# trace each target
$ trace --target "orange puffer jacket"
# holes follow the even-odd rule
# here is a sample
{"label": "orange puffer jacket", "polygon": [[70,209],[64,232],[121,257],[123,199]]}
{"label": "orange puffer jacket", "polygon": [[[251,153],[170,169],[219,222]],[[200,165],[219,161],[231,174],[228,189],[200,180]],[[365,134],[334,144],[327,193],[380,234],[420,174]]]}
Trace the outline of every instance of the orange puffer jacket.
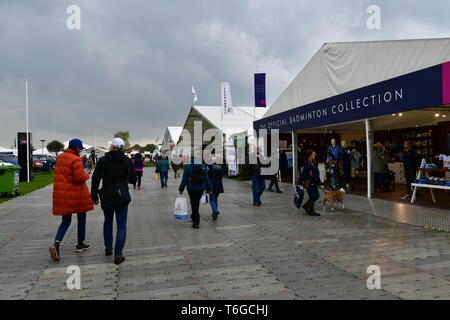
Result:
{"label": "orange puffer jacket", "polygon": [[81,157],[77,155],[72,149],[66,149],[63,153],[58,156],[56,162],[54,178],[53,199],[53,215],[62,216],[77,213],[81,213],[94,210],[94,206],[86,182],[89,178],[89,175],[84,171]]}

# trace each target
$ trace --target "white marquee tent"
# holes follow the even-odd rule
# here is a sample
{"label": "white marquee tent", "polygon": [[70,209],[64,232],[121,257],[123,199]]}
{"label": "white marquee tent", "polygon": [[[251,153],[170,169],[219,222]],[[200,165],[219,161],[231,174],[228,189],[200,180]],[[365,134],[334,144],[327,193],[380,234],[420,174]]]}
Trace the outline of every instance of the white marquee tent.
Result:
{"label": "white marquee tent", "polygon": [[[252,137],[253,133],[253,121],[261,118],[266,111],[266,108],[241,107],[237,106],[234,107],[234,113],[223,115],[223,122],[222,119],[222,106],[192,106],[189,112],[182,128],[190,132],[192,140],[194,137],[194,121],[202,121],[202,136],[206,130],[214,128],[223,131],[226,140],[234,134],[245,132]],[[183,146],[186,142],[181,141],[182,139],[178,143],[179,146]],[[205,141],[205,143],[209,143],[211,141]]]}
{"label": "white marquee tent", "polygon": [[166,151],[172,150],[173,146],[175,146],[178,142],[178,141],[184,127],[180,127],[170,126],[166,128],[161,146],[161,151],[165,152]]}

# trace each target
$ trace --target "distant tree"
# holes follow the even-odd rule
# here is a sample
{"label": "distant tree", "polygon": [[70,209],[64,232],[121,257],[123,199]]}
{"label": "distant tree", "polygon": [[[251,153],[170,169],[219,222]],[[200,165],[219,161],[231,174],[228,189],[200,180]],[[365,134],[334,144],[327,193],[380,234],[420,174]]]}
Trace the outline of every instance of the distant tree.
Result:
{"label": "distant tree", "polygon": [[114,138],[121,138],[123,141],[124,139],[125,147],[128,148],[130,147],[129,138],[130,136],[129,131],[120,131],[114,134]]}
{"label": "distant tree", "polygon": [[46,147],[48,151],[56,154],[64,150],[64,144],[56,140],[49,142]]}
{"label": "distant tree", "polygon": [[142,149],[145,151],[149,151],[147,152],[153,153],[156,148],[156,145],[152,144],[148,144]]}
{"label": "distant tree", "polygon": [[138,144],[136,144],[129,148],[130,149],[140,149],[142,152],[143,148],[143,147]]}

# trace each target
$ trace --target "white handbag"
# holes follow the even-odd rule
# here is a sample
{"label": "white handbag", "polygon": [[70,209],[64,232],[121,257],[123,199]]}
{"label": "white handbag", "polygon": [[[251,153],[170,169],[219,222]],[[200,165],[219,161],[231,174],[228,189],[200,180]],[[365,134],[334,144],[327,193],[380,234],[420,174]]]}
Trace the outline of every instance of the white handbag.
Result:
{"label": "white handbag", "polygon": [[187,219],[188,217],[188,207],[187,198],[185,197],[177,197],[175,202],[174,215],[173,213],[174,218],[179,219]]}
{"label": "white handbag", "polygon": [[206,194],[203,194],[203,195],[200,200],[200,205],[204,205],[208,203],[208,199]]}

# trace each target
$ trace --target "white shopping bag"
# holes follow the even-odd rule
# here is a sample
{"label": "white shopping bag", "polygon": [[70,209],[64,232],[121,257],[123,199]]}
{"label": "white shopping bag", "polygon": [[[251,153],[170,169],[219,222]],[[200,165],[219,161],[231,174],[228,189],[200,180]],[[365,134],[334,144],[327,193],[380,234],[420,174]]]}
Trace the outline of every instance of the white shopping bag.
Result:
{"label": "white shopping bag", "polygon": [[183,197],[178,197],[175,202],[174,217],[174,218],[179,219],[187,219],[188,217],[188,207],[187,198]]}
{"label": "white shopping bag", "polygon": [[202,196],[200,201],[200,205],[204,205],[208,203],[208,199],[206,194],[202,194],[204,195]]}

